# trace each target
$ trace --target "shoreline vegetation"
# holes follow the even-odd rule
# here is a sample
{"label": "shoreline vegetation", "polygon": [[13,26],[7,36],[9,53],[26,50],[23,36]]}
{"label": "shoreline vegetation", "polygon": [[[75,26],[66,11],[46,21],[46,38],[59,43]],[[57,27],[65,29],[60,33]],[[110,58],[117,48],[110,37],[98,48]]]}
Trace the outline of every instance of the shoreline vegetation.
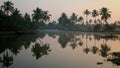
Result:
{"label": "shoreline vegetation", "polygon": [[[99,33],[107,35],[111,35],[111,36],[120,34],[120,21],[116,21],[113,23],[109,23],[108,21],[111,17],[111,12],[108,8],[104,7],[102,7],[99,11],[95,9],[94,9],[91,11],[90,12],[87,8],[83,13],[85,15],[85,19],[83,16],[78,17],[78,15],[74,13],[69,17],[67,16],[65,12],[62,13],[58,20],[58,21],[59,22],[55,21],[50,22],[50,17],[53,15],[49,14],[49,11],[45,11],[41,9],[38,6],[37,8],[33,10],[33,14],[31,15],[30,15],[26,12],[25,14],[21,14],[20,12],[21,11],[17,9],[19,8],[15,8],[13,3],[11,1],[7,1],[2,4],[0,8],[0,35],[9,35],[13,34],[18,35],[31,34],[35,34],[39,31],[70,31],[87,32]],[[90,18],[90,16],[92,17],[94,18]],[[48,24],[45,23],[47,22]]]}

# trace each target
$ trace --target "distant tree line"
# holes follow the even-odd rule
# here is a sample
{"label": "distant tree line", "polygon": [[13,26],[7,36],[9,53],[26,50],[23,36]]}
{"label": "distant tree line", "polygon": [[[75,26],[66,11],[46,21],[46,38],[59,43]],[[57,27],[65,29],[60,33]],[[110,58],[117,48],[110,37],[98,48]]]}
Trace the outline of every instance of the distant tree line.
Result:
{"label": "distant tree line", "polygon": [[[24,31],[37,30],[41,29],[39,30],[44,30],[48,29],[51,30],[51,29],[55,30],[72,31],[98,31],[96,32],[103,31],[120,31],[120,21],[116,21],[113,23],[109,23],[108,21],[111,17],[111,12],[108,8],[104,7],[99,10],[99,11],[95,9],[91,11],[90,12],[87,8],[83,13],[85,15],[85,19],[83,16],[78,17],[78,15],[74,13],[73,13],[69,18],[66,13],[63,12],[59,18],[58,21],[49,22],[51,15],[50,13],[49,15],[49,11],[45,11],[41,9],[38,6],[34,11],[33,9],[33,14],[31,15],[27,14],[29,13],[22,14],[21,15],[20,10],[19,10],[13,6],[15,5],[10,1],[7,1],[2,4],[4,5],[1,5],[0,10],[0,31]],[[45,23],[48,22],[48,24]]]}
{"label": "distant tree line", "polygon": [[77,14],[73,13],[72,14],[69,18],[66,13],[63,12],[59,18],[58,21],[58,23],[54,22],[56,21],[50,22],[50,23],[40,27],[42,27],[42,29],[54,29],[68,31],[93,31],[97,32],[108,31],[120,31],[120,21],[116,21],[113,23],[109,23],[108,21],[111,17],[111,11],[109,11],[109,9],[105,7],[104,7],[99,10],[101,11],[99,11],[95,9],[90,12],[87,8],[83,13],[85,16],[85,20],[84,17],[80,16],[79,18]]}

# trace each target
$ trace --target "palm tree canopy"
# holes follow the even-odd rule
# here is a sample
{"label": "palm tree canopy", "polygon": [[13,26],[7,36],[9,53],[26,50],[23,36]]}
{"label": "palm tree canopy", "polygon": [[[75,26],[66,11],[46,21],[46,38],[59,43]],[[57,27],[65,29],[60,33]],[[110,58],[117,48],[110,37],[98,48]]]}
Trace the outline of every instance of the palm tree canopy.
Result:
{"label": "palm tree canopy", "polygon": [[36,10],[33,10],[34,14],[32,14],[33,18],[33,20],[37,21],[38,23],[41,18],[42,20],[42,13],[43,15],[42,10],[43,9],[39,9],[37,6]]}
{"label": "palm tree canopy", "polygon": [[92,16],[95,17],[99,15],[98,11],[94,9],[92,12]]}
{"label": "palm tree canopy", "polygon": [[44,11],[43,14],[43,18],[45,21],[49,21],[50,19],[51,14],[48,14],[49,11]]}
{"label": "palm tree canopy", "polygon": [[48,11],[44,11],[41,9],[37,7],[36,10],[33,10],[34,14],[32,14],[33,18],[33,20],[38,22],[43,21],[48,21],[49,20],[51,15],[47,13],[49,12]]}
{"label": "palm tree canopy", "polygon": [[88,24],[88,18],[87,18],[89,14],[90,16],[90,12],[87,8],[84,12],[84,13],[86,16],[86,24]]}
{"label": "palm tree canopy", "polygon": [[22,14],[20,14],[20,11],[16,8],[11,15],[12,16],[18,17],[22,17]]}
{"label": "palm tree canopy", "polygon": [[87,8],[84,12],[84,13],[86,16],[90,14],[90,12]]}
{"label": "palm tree canopy", "polygon": [[100,15],[102,15],[101,18],[101,20],[105,20],[103,21],[107,22],[107,19],[111,18],[111,13],[110,15],[111,11],[108,11],[110,10],[104,7],[100,9]]}
{"label": "palm tree canopy", "polygon": [[10,10],[11,13],[14,9],[13,5],[14,7],[14,4],[10,1],[8,1],[3,3],[5,4],[0,7],[3,8],[4,12],[8,13],[6,14],[8,15]]}

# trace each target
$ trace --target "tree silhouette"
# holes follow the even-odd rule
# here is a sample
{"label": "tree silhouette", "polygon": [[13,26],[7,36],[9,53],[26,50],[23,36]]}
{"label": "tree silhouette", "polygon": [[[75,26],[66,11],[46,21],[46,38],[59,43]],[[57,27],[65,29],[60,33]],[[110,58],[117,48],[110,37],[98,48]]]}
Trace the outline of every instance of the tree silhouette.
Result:
{"label": "tree silhouette", "polygon": [[12,12],[11,16],[15,16],[13,17],[18,18],[22,17],[22,13],[21,15],[20,12],[17,8]]}
{"label": "tree silhouette", "polygon": [[96,18],[97,16],[99,15],[98,11],[94,9],[92,12],[92,17],[94,17],[95,19],[94,18],[94,23],[97,23]]}
{"label": "tree silhouette", "polygon": [[112,50],[111,49],[107,44],[101,44],[101,50],[100,50],[102,58],[103,57],[107,57],[108,55],[108,51]]}
{"label": "tree silhouette", "polygon": [[87,8],[84,12],[84,13],[86,16],[86,24],[88,24],[88,15],[90,15],[90,12]]}
{"label": "tree silhouette", "polygon": [[62,13],[60,18],[58,19],[59,23],[59,24],[64,25],[68,24],[68,18],[66,14],[67,13]]}
{"label": "tree silhouette", "polygon": [[78,22],[81,22],[83,25],[83,17],[81,15],[78,19]]}
{"label": "tree silhouette", "polygon": [[33,20],[37,22],[38,24],[38,22],[47,21],[49,20],[51,15],[47,13],[49,12],[48,11],[44,11],[41,9],[37,7],[35,10],[33,10],[34,13],[32,15]]}
{"label": "tree silhouette", "polygon": [[9,15],[9,12],[12,12],[14,9],[13,5],[14,5],[11,1],[8,1],[4,2],[4,3],[1,7],[6,15]]}
{"label": "tree silhouette", "polygon": [[100,9],[101,20],[105,21],[104,22],[104,24],[108,22],[107,21],[111,16],[110,12],[111,13],[112,12],[108,10],[110,9],[104,7]]}
{"label": "tree silhouette", "polygon": [[6,50],[3,55],[1,59],[0,58],[0,63],[4,63],[2,65],[3,67],[7,67],[7,68],[13,64],[13,56],[10,56],[7,50]]}
{"label": "tree silhouette", "polygon": [[71,24],[75,24],[77,21],[77,15],[74,13],[73,13],[70,18],[70,20]]}
{"label": "tree silhouette", "polygon": [[35,58],[38,59],[44,55],[48,55],[51,50],[49,46],[49,44],[44,44],[40,43],[42,44],[36,43],[35,44],[32,48],[31,51],[35,54],[33,56],[37,57]]}

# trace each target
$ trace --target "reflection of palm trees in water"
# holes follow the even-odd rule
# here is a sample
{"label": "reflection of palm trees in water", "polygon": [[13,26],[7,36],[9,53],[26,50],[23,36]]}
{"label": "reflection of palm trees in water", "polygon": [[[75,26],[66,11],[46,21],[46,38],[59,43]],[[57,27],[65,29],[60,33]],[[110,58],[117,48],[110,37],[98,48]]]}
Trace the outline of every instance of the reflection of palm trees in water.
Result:
{"label": "reflection of palm trees in water", "polygon": [[91,50],[93,54],[96,54],[98,51],[98,47],[96,45],[96,38],[94,36],[94,43],[95,41],[93,48],[92,46],[92,50]]}
{"label": "reflection of palm trees in water", "polygon": [[58,41],[61,45],[62,48],[65,48],[69,42],[69,46],[73,49],[75,49],[79,43],[80,46],[82,46],[83,43],[81,39],[77,37],[77,34],[71,33],[62,33],[64,34],[60,34]]}
{"label": "reflection of palm trees in water", "polygon": [[0,57],[0,63],[3,63],[3,67],[7,67],[7,68],[13,64],[13,56],[8,54],[11,54],[7,52],[9,52],[7,49],[5,52],[4,50],[3,56]]}
{"label": "reflection of palm trees in water", "polygon": [[61,45],[62,48],[65,48],[71,37],[69,37],[69,35],[65,33],[64,34],[60,34],[59,37],[58,41]]}
{"label": "reflection of palm trees in water", "polygon": [[101,48],[100,52],[102,57],[107,57],[108,55],[108,51],[112,50],[111,49],[106,43],[105,44],[101,44]]}
{"label": "reflection of palm trees in water", "polygon": [[75,49],[77,46],[77,42],[79,39],[75,37],[74,37],[72,38],[71,38],[70,44],[71,42],[70,46],[73,48],[71,49]]}
{"label": "reflection of palm trees in water", "polygon": [[36,57],[36,59],[38,59],[44,55],[48,55],[51,50],[48,43],[47,45],[46,43],[44,44],[39,38],[40,43],[36,42],[35,41],[35,45],[34,45],[31,50],[34,54],[32,55]]}
{"label": "reflection of palm trees in water", "polygon": [[[108,51],[112,50],[111,49],[107,44],[107,42],[104,38],[103,40],[103,44],[101,44],[101,48],[100,52],[102,57],[107,57],[108,55]],[[105,40],[105,41],[104,42],[104,40]]]}
{"label": "reflection of palm trees in water", "polygon": [[90,50],[87,45],[88,41],[87,42],[88,36],[86,33],[86,48],[83,49],[83,53],[84,51],[87,55]]}

